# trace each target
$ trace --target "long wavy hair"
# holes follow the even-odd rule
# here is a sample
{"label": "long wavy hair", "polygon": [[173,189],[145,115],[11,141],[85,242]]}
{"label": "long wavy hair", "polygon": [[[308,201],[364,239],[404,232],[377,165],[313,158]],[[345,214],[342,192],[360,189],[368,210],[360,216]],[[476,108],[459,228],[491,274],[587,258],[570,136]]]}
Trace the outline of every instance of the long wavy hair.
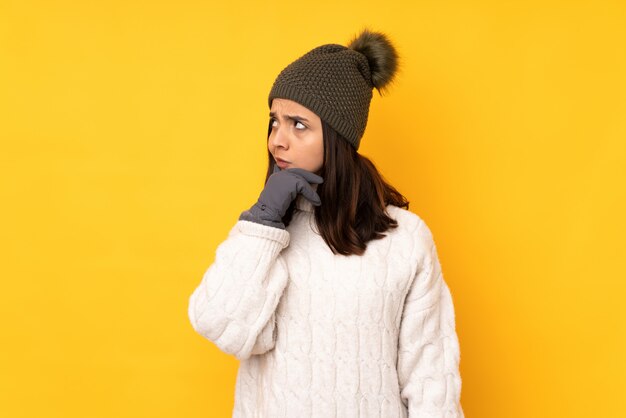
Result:
{"label": "long wavy hair", "polygon": [[[361,255],[365,252],[368,241],[384,238],[387,230],[398,226],[397,221],[386,212],[386,206],[390,204],[407,209],[409,208],[409,201],[383,178],[375,166],[368,158],[361,155],[339,134],[322,119],[324,151],[324,162],[319,174],[324,180],[316,189],[321,201],[321,206],[314,206],[314,216],[319,233],[334,254],[351,255]],[[289,225],[295,209],[295,199],[287,210],[283,219],[285,226]],[[268,148],[268,166],[265,183],[273,172],[275,161]],[[272,130],[271,120],[268,129],[268,141]]]}

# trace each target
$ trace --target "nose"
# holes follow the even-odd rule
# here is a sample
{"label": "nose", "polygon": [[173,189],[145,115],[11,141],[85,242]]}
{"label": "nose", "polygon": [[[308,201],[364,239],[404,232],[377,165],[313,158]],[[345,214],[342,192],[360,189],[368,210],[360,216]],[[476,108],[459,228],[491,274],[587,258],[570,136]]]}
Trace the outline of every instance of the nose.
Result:
{"label": "nose", "polygon": [[289,148],[289,140],[288,133],[283,130],[280,126],[276,127],[273,127],[271,132],[269,140],[271,146],[275,149],[282,146],[285,150]]}

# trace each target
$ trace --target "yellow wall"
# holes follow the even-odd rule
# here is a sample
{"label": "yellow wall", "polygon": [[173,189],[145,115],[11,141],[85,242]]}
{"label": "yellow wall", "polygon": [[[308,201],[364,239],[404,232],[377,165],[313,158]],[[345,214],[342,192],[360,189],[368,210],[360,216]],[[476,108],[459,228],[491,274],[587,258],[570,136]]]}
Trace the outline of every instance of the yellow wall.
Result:
{"label": "yellow wall", "polygon": [[360,152],[373,159],[386,178],[411,200],[410,209],[426,219],[436,239],[445,276],[454,296],[461,349],[462,403],[468,417],[623,417],[623,390],[626,385],[624,319],[626,208],[626,4],[621,1],[407,1],[403,3],[359,0],[337,5],[330,1],[293,2],[127,1],[0,1],[0,196],[1,264],[0,417],[229,417],[238,362],[195,333],[187,319],[187,301],[240,212],[253,204],[261,190],[266,161],[267,93],[279,70],[308,50],[323,43],[345,43],[364,26],[389,33],[403,58],[403,72],[385,97],[375,94]]}

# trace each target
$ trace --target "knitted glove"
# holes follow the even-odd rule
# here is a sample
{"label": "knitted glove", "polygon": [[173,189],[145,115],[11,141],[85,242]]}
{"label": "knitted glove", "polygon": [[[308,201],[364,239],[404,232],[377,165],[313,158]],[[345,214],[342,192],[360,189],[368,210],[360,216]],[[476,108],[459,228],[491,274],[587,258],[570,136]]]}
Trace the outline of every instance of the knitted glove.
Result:
{"label": "knitted glove", "polygon": [[275,164],[273,172],[268,179],[263,190],[260,195],[257,202],[248,210],[241,213],[239,220],[245,220],[283,229],[287,228],[282,221],[282,219],[291,203],[300,193],[309,200],[316,206],[321,205],[320,198],[309,183],[323,183],[323,178],[309,171],[299,168],[290,168],[282,170]]}

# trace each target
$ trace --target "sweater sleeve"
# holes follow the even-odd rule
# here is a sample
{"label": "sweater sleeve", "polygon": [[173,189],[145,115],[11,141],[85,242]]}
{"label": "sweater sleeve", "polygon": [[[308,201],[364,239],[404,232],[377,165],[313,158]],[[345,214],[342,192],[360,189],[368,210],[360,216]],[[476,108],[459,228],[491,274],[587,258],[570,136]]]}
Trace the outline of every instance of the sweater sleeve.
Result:
{"label": "sweater sleeve", "polygon": [[188,315],[194,330],[217,346],[224,352],[233,355],[240,360],[244,360],[255,354],[261,354],[273,348],[275,341],[274,328],[275,310],[288,281],[287,269],[284,261],[280,254],[281,250],[288,246],[290,235],[286,230],[239,219],[229,233],[227,239],[217,247],[214,261],[205,273],[201,281],[189,298]]}
{"label": "sweater sleeve", "polygon": [[461,380],[459,368],[460,358],[460,349],[455,327],[455,313],[450,290],[443,278],[435,244],[430,229],[421,219],[416,232],[416,252],[417,260],[414,277],[405,299],[400,326],[398,361],[397,365],[401,399],[407,409],[409,418],[464,418],[464,413],[460,402]]}

